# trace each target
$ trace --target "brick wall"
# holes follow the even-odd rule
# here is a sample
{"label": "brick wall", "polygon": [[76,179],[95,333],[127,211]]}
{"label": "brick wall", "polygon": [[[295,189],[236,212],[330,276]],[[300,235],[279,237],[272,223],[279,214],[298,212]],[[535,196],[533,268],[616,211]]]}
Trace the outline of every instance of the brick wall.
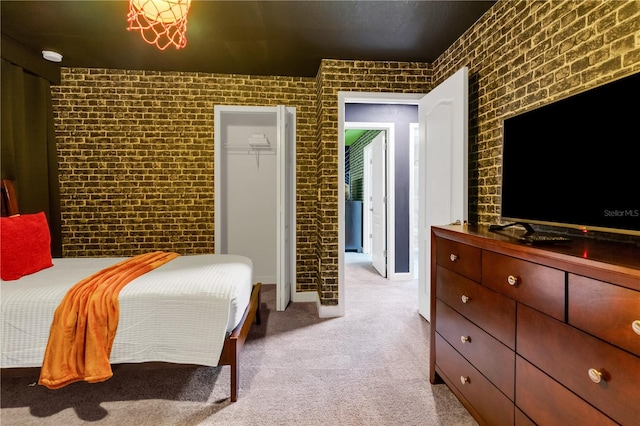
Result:
{"label": "brick wall", "polygon": [[[325,117],[332,118],[318,121],[319,139],[328,144],[323,153],[337,164],[337,153],[330,142],[337,140],[337,91],[352,91],[427,92],[463,66],[469,67],[469,114],[470,176],[469,219],[481,223],[497,223],[500,209],[501,122],[505,117],[640,70],[640,1],[520,1],[510,0],[497,3],[432,64],[323,60],[319,73],[319,83],[323,103],[318,105]],[[331,234],[323,236],[321,255],[337,261],[337,226],[319,216],[319,228]],[[323,180],[324,209],[337,211],[336,183],[328,177]],[[329,276],[338,276],[332,262],[330,267],[320,269],[319,273],[330,283]],[[331,176],[334,166],[330,161],[318,164],[319,172]],[[332,297],[333,291],[326,291],[326,297]]]}
{"label": "brick wall", "polygon": [[345,158],[345,162],[350,161],[351,177],[351,196],[353,200],[357,200],[364,201],[363,196],[364,163],[364,149],[380,132],[380,130],[367,130],[351,145],[351,154],[349,159]]}
{"label": "brick wall", "polygon": [[267,106],[281,104],[296,107],[297,121],[297,239],[298,289],[316,289],[315,235],[309,231],[315,224],[316,165],[314,138],[316,130],[315,117],[315,80],[310,78],[269,77],[145,71],[63,68],[61,85],[52,88],[59,157],[63,246],[63,256],[128,256],[151,249],[173,250],[183,254],[210,253],[214,251],[214,104]]}
{"label": "brick wall", "polygon": [[497,223],[500,211],[501,148],[501,128],[503,119],[524,111],[640,70],[640,1],[511,1],[500,1],[490,10],[434,63],[434,83],[438,83],[463,66],[469,66],[470,83],[469,135],[470,155],[470,220],[482,223]]}
{"label": "brick wall", "polygon": [[194,253],[213,251],[213,104],[259,105],[285,104],[297,108],[298,262],[298,289],[318,289],[323,304],[334,305],[338,303],[338,182],[338,91],[425,93],[461,67],[470,67],[470,219],[482,223],[496,222],[499,214],[501,123],[505,117],[640,70],[640,1],[508,1],[499,1],[433,64],[339,60],[322,60],[316,79],[107,70],[63,69],[63,83],[53,89],[56,131],[59,138],[64,256],[127,255],[151,247]]}
{"label": "brick wall", "polygon": [[317,219],[318,287],[323,303],[327,305],[338,304],[338,256],[343,254],[338,252],[338,182],[343,182],[338,177],[338,91],[413,93],[426,93],[430,88],[430,65],[423,63],[331,60],[322,60],[318,74],[318,95],[317,112],[318,134],[317,142],[318,156],[318,212]]}

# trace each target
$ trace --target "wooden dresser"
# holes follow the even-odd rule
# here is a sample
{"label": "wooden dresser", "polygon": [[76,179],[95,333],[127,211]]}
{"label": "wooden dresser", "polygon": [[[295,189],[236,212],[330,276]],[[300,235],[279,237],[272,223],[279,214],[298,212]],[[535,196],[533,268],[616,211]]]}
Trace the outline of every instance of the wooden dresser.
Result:
{"label": "wooden dresser", "polygon": [[640,425],[640,248],[634,245],[577,239],[569,244],[530,247],[508,234],[489,232],[487,228],[463,225],[432,228],[432,276],[430,381],[435,384],[444,381],[480,424],[493,425]]}

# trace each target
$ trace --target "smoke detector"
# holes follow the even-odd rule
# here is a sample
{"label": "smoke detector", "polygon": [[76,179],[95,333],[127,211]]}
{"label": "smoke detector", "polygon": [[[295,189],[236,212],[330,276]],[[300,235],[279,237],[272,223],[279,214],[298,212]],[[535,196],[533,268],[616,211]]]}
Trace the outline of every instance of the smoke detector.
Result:
{"label": "smoke detector", "polygon": [[63,56],[61,54],[54,51],[47,50],[43,50],[42,53],[43,58],[49,61],[58,63],[62,61]]}

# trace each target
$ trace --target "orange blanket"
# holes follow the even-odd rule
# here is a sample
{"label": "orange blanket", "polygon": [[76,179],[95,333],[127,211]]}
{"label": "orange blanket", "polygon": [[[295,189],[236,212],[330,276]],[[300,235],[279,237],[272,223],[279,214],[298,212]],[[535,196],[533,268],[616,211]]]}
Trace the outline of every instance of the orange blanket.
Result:
{"label": "orange blanket", "polygon": [[39,383],[51,389],[57,389],[77,381],[100,382],[108,379],[113,375],[109,359],[119,319],[119,305],[118,296],[121,289],[137,277],[162,265],[180,255],[176,253],[164,252],[153,252],[132,257],[96,273],[73,286],[67,293],[56,310],[52,324],[40,376]]}

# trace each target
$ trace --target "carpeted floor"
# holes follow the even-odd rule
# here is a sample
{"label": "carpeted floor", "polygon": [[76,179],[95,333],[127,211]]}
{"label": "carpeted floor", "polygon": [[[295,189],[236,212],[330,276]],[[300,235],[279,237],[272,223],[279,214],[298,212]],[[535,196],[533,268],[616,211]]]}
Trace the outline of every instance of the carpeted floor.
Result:
{"label": "carpeted floor", "polygon": [[109,425],[424,425],[477,425],[445,385],[431,386],[428,381],[429,324],[417,314],[417,282],[392,282],[381,278],[374,272],[366,255],[346,253],[346,316],[339,318],[318,320],[315,303],[292,303],[284,313],[275,311],[275,286],[262,287],[263,323],[254,327],[241,355],[239,400],[233,404],[229,402],[229,367],[115,372],[113,378],[101,384],[76,383],[55,391],[39,386],[29,386],[37,377],[4,379],[1,384],[0,425],[74,425],[91,423]]}

